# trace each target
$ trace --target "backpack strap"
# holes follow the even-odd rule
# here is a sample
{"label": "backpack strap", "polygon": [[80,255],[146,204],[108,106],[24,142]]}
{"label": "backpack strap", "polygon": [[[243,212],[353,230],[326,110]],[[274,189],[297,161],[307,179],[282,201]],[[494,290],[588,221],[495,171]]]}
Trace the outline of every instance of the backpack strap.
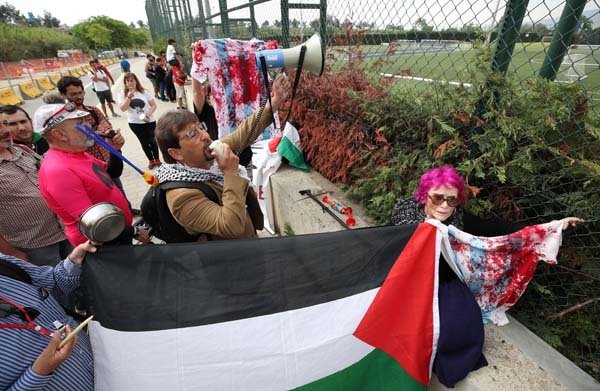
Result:
{"label": "backpack strap", "polygon": [[169,190],[177,188],[191,188],[201,190],[206,196],[210,200],[215,203],[220,204],[219,199],[213,188],[204,182],[180,181],[170,181],[159,184],[159,187],[164,190]]}
{"label": "backpack strap", "polygon": [[29,274],[24,270],[20,267],[0,257],[0,275],[5,276],[10,278],[24,283],[31,284],[32,280]]}

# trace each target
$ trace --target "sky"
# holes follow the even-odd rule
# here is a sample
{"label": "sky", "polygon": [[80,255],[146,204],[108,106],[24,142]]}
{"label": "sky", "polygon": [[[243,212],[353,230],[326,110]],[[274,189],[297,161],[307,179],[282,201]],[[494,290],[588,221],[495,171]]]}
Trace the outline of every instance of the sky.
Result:
{"label": "sky", "polygon": [[[328,0],[328,14],[336,16],[340,21],[347,19],[357,22],[361,21],[374,22],[376,26],[382,28],[388,24],[401,25],[408,29],[412,27],[418,18],[422,18],[437,28],[458,27],[469,24],[491,27],[500,17],[504,11],[505,0]],[[92,16],[104,15],[123,21],[128,24],[141,19],[146,22],[145,0],[81,0],[77,2],[50,0],[0,0],[12,4],[25,15],[30,11],[35,15],[42,15],[45,9],[63,23],[71,26]],[[566,0],[530,0],[525,22],[536,22],[548,18],[550,13],[557,21]],[[254,7],[258,25],[267,20],[271,21],[281,20],[280,0],[273,0]],[[318,10],[290,10],[290,20],[297,19],[307,23],[318,18]],[[210,3],[210,12],[204,14],[213,14],[218,12],[218,0],[201,0],[202,4]],[[248,8],[230,14],[231,18],[249,18]],[[586,11],[593,9],[598,12],[598,0],[591,0],[586,5]],[[245,3],[249,0],[227,0],[229,8]],[[198,0],[189,0],[194,16],[198,13]],[[296,0],[297,3],[316,3],[316,0]],[[220,21],[217,17],[214,22]]]}
{"label": "sky", "polygon": [[140,19],[147,23],[147,18],[145,8],[145,0],[100,0],[92,1],[88,0],[70,1],[42,0],[4,0],[18,9],[23,15],[28,16],[28,12],[32,12],[35,16],[39,15],[43,15],[44,10],[49,11],[52,15],[60,20],[62,24],[66,24],[72,26],[92,16],[106,15],[114,19],[120,20],[128,24],[132,22],[136,23]]}

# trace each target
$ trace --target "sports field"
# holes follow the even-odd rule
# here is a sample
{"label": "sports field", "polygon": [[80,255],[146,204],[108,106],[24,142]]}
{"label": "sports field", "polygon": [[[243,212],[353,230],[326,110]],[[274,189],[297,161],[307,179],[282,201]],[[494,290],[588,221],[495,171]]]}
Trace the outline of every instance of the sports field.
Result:
{"label": "sports field", "polygon": [[[483,76],[477,74],[475,63],[476,52],[469,43],[437,45],[404,44],[398,45],[394,54],[388,55],[384,54],[388,47],[381,45],[360,46],[360,49],[365,58],[365,65],[386,56],[386,63],[381,69],[382,73],[402,75],[404,81],[422,83],[421,78],[428,79],[470,83],[477,80],[481,80]],[[587,48],[569,50],[569,56],[565,56],[556,80],[562,82],[580,82],[595,100],[600,100],[600,50],[592,50]],[[518,43],[515,47],[512,60],[508,70],[509,76],[513,76],[519,80],[525,80],[537,75],[543,63],[548,44],[538,43]],[[335,67],[340,66],[348,59],[348,55],[342,52],[343,48],[330,47],[330,51],[336,60],[331,64]]]}

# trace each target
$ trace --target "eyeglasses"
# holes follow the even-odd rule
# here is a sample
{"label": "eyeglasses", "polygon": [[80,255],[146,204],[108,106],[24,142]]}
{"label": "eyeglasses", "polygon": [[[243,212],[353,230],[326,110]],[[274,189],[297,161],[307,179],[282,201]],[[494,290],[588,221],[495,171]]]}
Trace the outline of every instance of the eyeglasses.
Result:
{"label": "eyeglasses", "polygon": [[446,197],[444,195],[440,194],[434,194],[432,195],[428,194],[428,197],[434,205],[438,206],[442,205],[445,201],[449,207],[455,207],[461,202],[458,198],[454,196],[450,196]]}
{"label": "eyeglasses", "polygon": [[207,128],[204,122],[199,122],[193,127],[189,129],[185,132],[184,138],[193,139],[197,137],[198,137],[201,132],[207,132]]}
{"label": "eyeglasses", "polygon": [[56,123],[51,123],[54,122],[60,122],[62,121],[57,121],[59,115],[64,112],[72,112],[78,109],[77,108],[76,104],[69,102],[64,105],[64,106],[54,113],[44,122],[43,126],[44,128],[49,127],[56,125]]}

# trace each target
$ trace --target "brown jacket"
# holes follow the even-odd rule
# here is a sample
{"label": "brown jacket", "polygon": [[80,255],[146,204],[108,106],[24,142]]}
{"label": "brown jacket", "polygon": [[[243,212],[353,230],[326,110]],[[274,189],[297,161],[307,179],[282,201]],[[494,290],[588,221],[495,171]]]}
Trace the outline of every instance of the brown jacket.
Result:
{"label": "brown jacket", "polygon": [[[220,201],[219,205],[209,200],[201,190],[195,189],[183,188],[168,190],[166,194],[167,205],[177,222],[185,228],[188,233],[192,234],[209,233],[213,240],[234,239],[248,239],[257,237],[255,227],[262,230],[263,222],[263,216],[258,207],[256,196],[247,179],[234,175],[225,175],[224,180],[224,186],[213,182],[206,182],[217,194]],[[252,122],[257,114],[251,116],[241,123],[235,132],[225,137],[221,141],[228,144],[233,151],[239,151],[254,142],[271,121],[272,115],[270,108],[265,108],[253,134],[250,134]],[[250,208],[246,208],[246,195],[250,192],[249,203],[253,203]],[[198,240],[207,240],[203,234]]]}

